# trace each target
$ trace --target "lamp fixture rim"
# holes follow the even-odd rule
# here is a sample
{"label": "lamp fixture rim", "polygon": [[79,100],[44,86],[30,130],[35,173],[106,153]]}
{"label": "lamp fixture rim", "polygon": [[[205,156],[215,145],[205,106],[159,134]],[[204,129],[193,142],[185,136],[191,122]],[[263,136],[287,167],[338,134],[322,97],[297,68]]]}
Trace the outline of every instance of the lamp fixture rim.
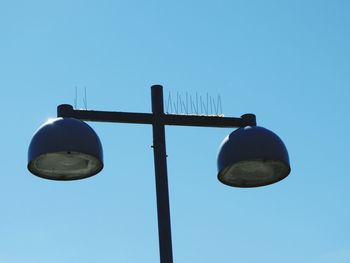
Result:
{"label": "lamp fixture rim", "polygon": [[275,178],[276,179],[257,185],[251,186],[228,183],[228,182],[222,179],[223,175],[223,169],[224,171],[226,167],[219,171],[217,175],[218,180],[225,185],[232,187],[241,188],[254,188],[266,186],[274,184],[280,181],[281,181],[289,176],[292,170],[290,164],[286,163],[284,160],[280,159],[269,159],[257,158],[259,159],[254,158],[256,159],[251,159],[239,161],[236,163],[240,163],[254,161],[273,161],[282,163],[286,167],[287,171],[284,176]]}
{"label": "lamp fixture rim", "polygon": [[29,161],[27,165],[27,169],[34,175],[41,178],[54,181],[72,181],[84,179],[94,176],[100,172],[104,168],[104,164],[102,160],[95,156],[90,154],[85,154],[97,160],[99,165],[97,169],[92,173],[85,175],[81,176],[69,177],[58,177],[48,176],[47,174],[39,172],[37,169],[34,169],[34,164],[37,159],[48,154],[51,154],[56,152],[52,152],[50,153],[45,153],[38,156],[34,159]]}

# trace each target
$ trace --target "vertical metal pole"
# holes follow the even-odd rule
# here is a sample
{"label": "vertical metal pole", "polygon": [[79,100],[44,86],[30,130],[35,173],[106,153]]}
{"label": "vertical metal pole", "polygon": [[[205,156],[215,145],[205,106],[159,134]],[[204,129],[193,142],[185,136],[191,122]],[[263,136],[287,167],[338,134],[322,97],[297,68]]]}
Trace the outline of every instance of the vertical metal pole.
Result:
{"label": "vertical metal pole", "polygon": [[151,86],[153,121],[153,139],[154,161],[155,169],[156,189],[157,203],[158,225],[160,260],[161,263],[173,263],[171,233],[170,215],[169,200],[168,185],[167,170],[166,153],[165,134],[165,126],[163,122],[164,109],[163,100],[163,93],[162,86],[158,85]]}

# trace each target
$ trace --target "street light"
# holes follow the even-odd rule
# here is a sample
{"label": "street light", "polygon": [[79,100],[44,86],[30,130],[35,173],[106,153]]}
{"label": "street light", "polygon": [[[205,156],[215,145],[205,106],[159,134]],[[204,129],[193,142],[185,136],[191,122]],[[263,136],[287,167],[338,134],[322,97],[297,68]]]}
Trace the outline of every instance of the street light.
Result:
{"label": "street light", "polygon": [[289,160],[288,153],[284,144],[278,136],[272,132],[264,128],[255,126],[249,126],[240,128],[234,131],[228,136],[224,140],[221,145],[218,157],[218,171],[219,169],[218,179],[223,183],[231,186],[242,187],[256,187],[271,184],[279,181],[285,178],[290,172]]}
{"label": "street light", "polygon": [[33,174],[47,179],[62,180],[73,180],[86,178],[94,175],[103,169],[103,159],[102,146],[98,137],[94,130],[84,122],[73,118],[58,118],[56,119],[51,119],[40,127],[32,139],[28,152],[29,160],[28,168]]}
{"label": "street light", "polygon": [[48,121],[39,128],[32,138],[28,152],[28,168],[31,173],[43,178],[55,180],[74,180],[86,178],[95,175],[103,169],[103,156],[101,143],[97,135],[92,128],[83,121],[149,124],[153,129],[153,144],[156,186],[160,263],[173,263],[172,251],[170,217],[165,138],[165,125],[173,125],[184,126],[238,128],[225,138],[220,147],[217,161],[218,169],[218,179],[226,185],[238,187],[256,187],[275,183],[285,178],[291,172],[288,153],[281,139],[274,133],[264,128],[256,126],[255,114],[245,114],[238,118],[213,116],[184,115],[168,114],[164,113],[162,86],[154,84],[151,88],[152,100],[152,113],[109,112],[101,111],[76,110],[70,105],[64,104],[58,106],[57,111],[58,118]]}

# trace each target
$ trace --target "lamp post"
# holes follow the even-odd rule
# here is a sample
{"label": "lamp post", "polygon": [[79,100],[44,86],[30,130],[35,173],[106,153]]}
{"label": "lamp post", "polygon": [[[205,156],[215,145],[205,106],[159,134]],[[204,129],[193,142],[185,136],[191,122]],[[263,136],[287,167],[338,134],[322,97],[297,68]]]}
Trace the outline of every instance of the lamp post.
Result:
{"label": "lamp post", "polygon": [[256,126],[255,114],[245,114],[238,118],[228,117],[168,114],[164,113],[163,93],[162,86],[155,85],[151,87],[152,101],[152,113],[111,112],[101,111],[76,110],[70,105],[65,104],[57,106],[57,118],[42,125],[33,136],[28,151],[28,168],[31,173],[43,178],[55,180],[72,180],[83,179],[95,175],[103,169],[103,156],[101,143],[96,133],[84,121],[128,123],[149,124],[153,129],[153,144],[156,188],[160,263],[173,263],[167,171],[165,133],[165,125],[174,125],[185,126],[239,128],[225,138],[220,148],[217,162],[218,168],[218,179],[226,185],[238,187],[256,187],[271,184],[284,179],[290,172],[290,167],[288,153],[281,139],[274,133],[264,128]]}

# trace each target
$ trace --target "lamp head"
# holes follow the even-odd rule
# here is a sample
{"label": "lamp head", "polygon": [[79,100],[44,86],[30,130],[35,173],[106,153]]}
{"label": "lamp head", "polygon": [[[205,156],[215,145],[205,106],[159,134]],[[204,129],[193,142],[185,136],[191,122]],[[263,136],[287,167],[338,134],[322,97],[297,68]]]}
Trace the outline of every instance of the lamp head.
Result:
{"label": "lamp head", "polygon": [[257,126],[240,128],[234,131],[224,139],[220,147],[217,161],[218,165],[218,179],[223,183],[230,186],[239,187],[255,187],[267,185],[277,182],[285,178],[291,171],[287,149],[281,139],[275,134],[267,129]]}
{"label": "lamp head", "polygon": [[101,143],[97,135],[89,125],[82,121],[72,118],[57,118],[48,121],[39,128],[34,135],[30,143],[28,151],[28,168],[31,173],[43,178],[55,180],[74,180],[86,178],[94,175],[103,169],[103,153]]}

